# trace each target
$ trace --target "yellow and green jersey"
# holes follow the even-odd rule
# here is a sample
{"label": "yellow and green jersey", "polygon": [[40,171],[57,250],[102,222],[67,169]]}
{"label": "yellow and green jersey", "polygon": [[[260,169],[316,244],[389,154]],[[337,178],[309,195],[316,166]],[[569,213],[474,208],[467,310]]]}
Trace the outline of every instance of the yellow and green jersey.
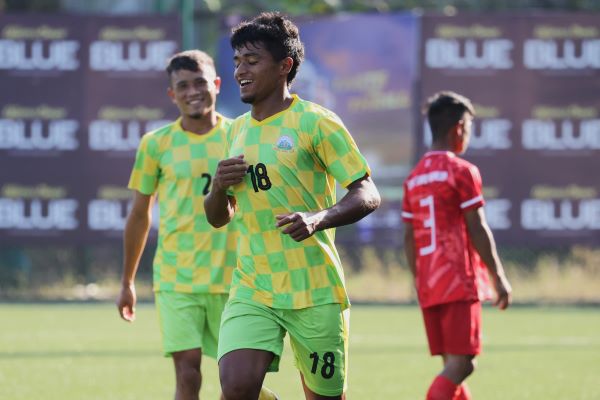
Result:
{"label": "yellow and green jersey", "polygon": [[147,195],[158,194],[159,211],[160,215],[158,242],[153,267],[154,290],[190,293],[228,293],[230,286],[232,272],[236,265],[237,232],[235,224],[219,229],[213,228],[207,221],[203,205],[204,197],[208,192],[219,161],[224,158],[231,121],[219,115],[218,124],[208,133],[200,135],[185,131],[180,120],[142,136],[128,187]]}
{"label": "yellow and green jersey", "polygon": [[238,266],[234,272],[230,298],[253,300],[273,308],[296,309],[331,303],[340,303],[346,308],[349,304],[345,288],[341,263],[334,243],[335,229],[320,231],[302,242],[297,242],[276,227],[276,215],[294,212],[316,211],[331,207],[335,202],[335,180],[345,187],[370,172],[366,161],[340,119],[332,112],[318,105],[301,99],[294,95],[293,102],[287,109],[259,122],[254,120],[248,112],[234,120],[231,129],[232,142],[228,151],[228,158],[242,154],[249,165],[244,181],[232,187],[228,193],[236,199],[240,237],[238,247]]}

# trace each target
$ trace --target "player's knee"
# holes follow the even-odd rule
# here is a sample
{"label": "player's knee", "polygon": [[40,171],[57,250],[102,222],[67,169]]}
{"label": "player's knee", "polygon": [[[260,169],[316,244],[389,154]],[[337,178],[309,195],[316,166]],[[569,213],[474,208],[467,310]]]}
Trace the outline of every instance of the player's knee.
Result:
{"label": "player's knee", "polygon": [[468,358],[464,360],[463,367],[463,371],[465,378],[472,374],[474,371],[476,367],[476,362],[475,358]]}
{"label": "player's knee", "polygon": [[220,373],[220,379],[222,392],[225,399],[230,400],[238,400],[253,399],[257,398],[261,387],[261,381],[248,374],[240,374],[235,372],[237,371],[229,370],[225,371],[221,368]]}
{"label": "player's knee", "polygon": [[467,371],[467,376],[471,375],[475,370],[476,367],[477,369],[477,360],[474,359],[476,358],[471,358],[467,363],[467,368],[466,373]]}
{"label": "player's knee", "polygon": [[174,353],[173,356],[175,366],[176,378],[180,384],[195,385],[199,384],[201,380],[200,360],[200,356],[192,352],[182,352],[178,353]]}
{"label": "player's knee", "polygon": [[475,359],[470,356],[450,356],[447,361],[446,367],[451,376],[461,381],[465,379],[472,374],[475,368],[476,364]]}

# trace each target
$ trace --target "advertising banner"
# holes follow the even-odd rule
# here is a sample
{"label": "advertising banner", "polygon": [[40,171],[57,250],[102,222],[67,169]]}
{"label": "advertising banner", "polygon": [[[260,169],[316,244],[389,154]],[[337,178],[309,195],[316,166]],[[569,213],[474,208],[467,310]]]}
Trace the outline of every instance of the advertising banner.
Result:
{"label": "advertising banner", "polygon": [[[452,90],[471,98],[477,111],[470,147],[464,157],[478,165],[483,175],[487,214],[499,242],[508,244],[545,246],[600,243],[600,181],[590,172],[600,170],[600,70],[600,17],[592,15],[565,14],[561,15],[500,16],[462,15],[447,17],[430,15],[424,17],[422,22],[420,103],[438,90]],[[431,134],[422,116],[419,126],[417,156],[422,156],[431,141]]]}
{"label": "advertising banner", "polygon": [[167,59],[178,50],[179,24],[176,17],[111,17],[36,15],[6,15],[0,21],[0,80],[3,89],[0,93],[0,239],[3,243],[88,242],[106,239],[121,239],[125,219],[132,195],[126,187],[140,137],[146,132],[163,125],[178,116],[166,93],[168,82],[165,69]]}

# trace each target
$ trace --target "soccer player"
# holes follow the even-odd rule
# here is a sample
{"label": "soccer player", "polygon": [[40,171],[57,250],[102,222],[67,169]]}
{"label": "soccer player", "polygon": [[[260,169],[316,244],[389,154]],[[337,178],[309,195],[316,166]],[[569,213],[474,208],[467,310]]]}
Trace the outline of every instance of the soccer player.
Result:
{"label": "soccer player", "polygon": [[481,350],[481,301],[490,298],[488,271],[492,276],[497,297],[495,304],[502,310],[507,308],[511,301],[511,287],[506,277],[496,249],[492,233],[485,219],[481,176],[476,166],[459,157],[468,147],[474,108],[467,98],[452,92],[439,92],[428,101],[427,116],[433,137],[431,150],[425,154],[404,182],[404,193],[402,216],[405,223],[405,251],[413,275],[423,316],[431,355],[442,355],[444,367],[428,389],[427,400],[462,400],[471,398],[464,380],[474,371],[475,357]]}
{"label": "soccer player", "polygon": [[[263,13],[248,22],[243,22],[232,31],[231,44],[234,50],[235,75],[243,102],[251,104],[251,111],[233,121],[231,135],[232,139],[227,158],[219,163],[211,191],[205,199],[206,214],[211,224],[218,227],[227,224],[236,212],[239,218],[240,236],[238,247],[238,265],[234,272],[230,297],[223,314],[218,353],[222,389],[226,400],[256,399],[267,371],[277,371],[286,332],[288,332],[306,399],[341,399],[345,388],[348,354],[348,299],[344,284],[342,267],[334,243],[334,227],[356,222],[377,208],[380,202],[379,194],[370,177],[369,167],[342,122],[333,112],[290,93],[290,86],[303,59],[304,51],[298,29],[293,22],[277,13]],[[335,179],[348,190],[339,202],[335,202]]]}
{"label": "soccer player", "polygon": [[169,61],[166,69],[169,79],[168,95],[179,110],[181,116],[176,121],[143,136],[137,152],[136,159],[128,186],[135,191],[133,205],[127,220],[124,236],[124,266],[121,292],[116,304],[123,320],[132,322],[135,318],[136,295],[134,281],[140,258],[145,245],[151,222],[151,210],[157,194],[160,212],[159,238],[153,266],[154,288],[165,355],[173,358],[176,376],[176,400],[198,399],[201,382],[200,366],[202,354],[216,358],[220,318],[228,296],[232,272],[236,264],[235,248],[237,241],[235,227],[216,230],[209,225],[204,214],[203,199],[208,192],[219,161],[223,158],[228,131],[231,121],[216,112],[215,108],[221,82],[216,73],[212,58],[202,51],[192,50],[175,54]]}

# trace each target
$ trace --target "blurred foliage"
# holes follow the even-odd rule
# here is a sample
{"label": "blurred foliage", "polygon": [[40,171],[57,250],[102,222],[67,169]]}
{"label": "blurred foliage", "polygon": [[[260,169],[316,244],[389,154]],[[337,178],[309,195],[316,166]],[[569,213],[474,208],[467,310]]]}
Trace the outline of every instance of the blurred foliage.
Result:
{"label": "blurred foliage", "polygon": [[[113,300],[117,295],[120,285],[122,251],[120,243],[80,247],[74,246],[37,246],[0,248],[0,300]],[[600,303],[600,249],[579,246],[549,249],[538,249],[507,247],[501,247],[501,256],[515,293],[515,301],[521,303]],[[415,302],[413,283],[402,249],[389,247],[359,246],[349,243],[339,243],[338,247],[344,268],[347,287],[352,301],[361,302],[404,303]],[[152,264],[155,246],[149,245],[143,255],[136,279],[137,295],[143,300],[151,300]]]}

